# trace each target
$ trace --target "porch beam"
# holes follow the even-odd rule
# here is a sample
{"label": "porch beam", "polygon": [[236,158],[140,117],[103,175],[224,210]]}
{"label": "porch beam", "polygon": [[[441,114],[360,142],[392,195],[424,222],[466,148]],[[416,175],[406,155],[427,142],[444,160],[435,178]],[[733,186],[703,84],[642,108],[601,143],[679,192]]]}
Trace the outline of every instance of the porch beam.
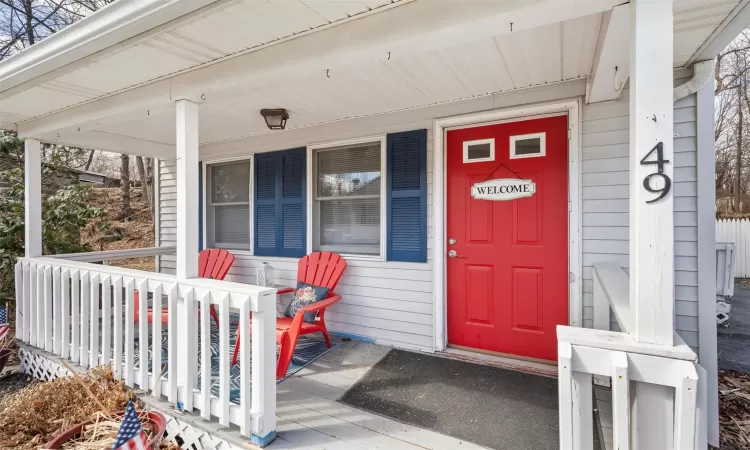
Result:
{"label": "porch beam", "polygon": [[[630,3],[632,16],[631,29],[630,147],[630,302],[634,317],[634,330],[628,330],[638,342],[672,346],[674,329],[674,221],[673,187],[658,201],[660,192],[672,184],[674,163],[673,140],[673,83],[672,66],[673,44],[673,23],[672,0],[635,0]],[[655,164],[660,146],[663,164]],[[658,192],[648,192],[646,185]]]}
{"label": "porch beam", "polygon": [[600,31],[597,48],[589,82],[586,99],[587,103],[592,103],[613,100],[620,98],[622,90],[626,83],[630,74],[630,51],[629,47],[631,28],[631,16],[629,3],[617,6],[604,14]]}
{"label": "porch beam", "polygon": [[198,105],[188,100],[179,100],[175,102],[176,108],[176,151],[177,217],[177,225],[176,274],[178,281],[198,277],[199,229],[198,204],[199,196],[199,166]]}
{"label": "porch beam", "polygon": [[41,189],[42,185],[41,176],[41,141],[34,139],[26,139],[24,145],[25,149],[24,160],[25,191],[24,195],[25,209],[25,254],[26,258],[42,256],[42,212]]}

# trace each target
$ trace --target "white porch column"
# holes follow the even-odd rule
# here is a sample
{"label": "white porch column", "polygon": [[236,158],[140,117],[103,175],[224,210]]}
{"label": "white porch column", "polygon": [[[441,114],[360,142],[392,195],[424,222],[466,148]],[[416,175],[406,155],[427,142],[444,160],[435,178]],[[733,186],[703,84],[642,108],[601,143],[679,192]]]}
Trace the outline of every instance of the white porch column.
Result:
{"label": "white porch column", "polygon": [[[198,104],[186,100],[176,100],[176,148],[177,224],[176,275],[178,283],[187,279],[198,277],[199,240],[198,206],[199,202],[199,167]],[[180,297],[177,304],[177,321],[185,326],[179,326],[177,332],[177,361],[179,370],[177,371],[178,397],[188,411],[192,411],[192,389],[197,369],[197,332],[190,332],[197,329],[197,319],[193,292],[183,293],[178,289]]]}
{"label": "white porch column", "polygon": [[177,224],[176,275],[179,280],[198,277],[199,229],[198,205],[199,195],[199,166],[198,105],[188,100],[176,100],[176,151],[177,183]]}
{"label": "white porch column", "polygon": [[[631,329],[627,330],[639,342],[672,346],[674,331],[674,247],[673,166],[674,162],[673,141],[673,0],[631,0],[630,127],[630,287]],[[674,410],[674,389],[638,382],[634,389],[632,441],[634,449],[673,449]]]}
{"label": "white porch column", "polygon": [[25,203],[25,257],[35,257],[42,256],[42,214],[41,191],[41,142],[34,139],[25,139],[24,169],[25,179],[25,191],[24,195]]}
{"label": "white porch column", "polygon": [[[630,105],[630,304],[633,314],[633,329],[628,331],[640,342],[673,346],[674,322],[674,243],[673,170],[674,164],[673,141],[673,23],[672,0],[635,0],[630,2],[632,23],[631,45]],[[662,147],[663,164],[655,164],[659,152],[653,150],[658,144]],[[665,186],[670,186],[669,192],[656,202]],[[646,182],[656,192],[649,192],[646,186]]]}

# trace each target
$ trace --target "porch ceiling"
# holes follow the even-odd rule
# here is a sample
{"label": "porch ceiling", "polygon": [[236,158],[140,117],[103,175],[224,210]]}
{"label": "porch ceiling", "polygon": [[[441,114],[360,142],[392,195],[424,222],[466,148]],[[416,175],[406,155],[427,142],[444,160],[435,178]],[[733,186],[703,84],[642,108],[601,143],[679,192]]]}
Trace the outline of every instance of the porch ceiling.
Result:
{"label": "porch ceiling", "polygon": [[[349,118],[379,114],[589,76],[600,36],[602,13],[619,1],[506,0],[501,2],[476,1],[461,3],[463,12],[450,2],[437,7],[443,11],[452,8],[453,19],[425,0],[365,0],[203,1],[204,7],[147,32],[29,80],[10,85],[7,61],[0,65],[0,127],[18,129],[22,134],[53,142],[147,155],[174,155],[174,98],[190,98],[201,103],[201,143],[269,133],[258,111],[265,107],[284,107],[290,111],[289,129]],[[687,63],[746,0],[675,0],[675,67]],[[271,67],[242,77],[230,73],[223,82],[217,82],[215,69],[245,58],[249,67],[251,56]],[[357,43],[364,48],[358,57],[345,41],[358,41],[357,30],[378,34],[382,41]],[[322,53],[318,63],[300,60],[305,45]],[[343,49],[336,54],[314,47],[318,40]],[[398,28],[412,17],[420,18],[411,31]],[[435,23],[446,28],[435,45]],[[391,30],[383,28],[385,18],[397,20]],[[202,81],[206,85],[205,96],[194,90]],[[555,16],[539,20],[540,10]],[[505,29],[515,20],[512,33]]]}

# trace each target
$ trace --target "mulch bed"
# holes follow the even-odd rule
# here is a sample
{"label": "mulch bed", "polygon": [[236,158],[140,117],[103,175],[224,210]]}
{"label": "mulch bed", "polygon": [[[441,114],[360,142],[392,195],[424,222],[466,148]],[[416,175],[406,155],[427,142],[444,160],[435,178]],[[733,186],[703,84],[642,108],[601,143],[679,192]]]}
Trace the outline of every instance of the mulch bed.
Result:
{"label": "mulch bed", "polygon": [[16,392],[36,382],[32,378],[22,374],[16,373],[11,373],[0,377],[0,409],[2,409],[4,401],[12,396]]}
{"label": "mulch bed", "polygon": [[719,402],[720,424],[720,441],[721,449],[736,450],[742,450],[750,448],[750,375],[732,371],[719,371]]}

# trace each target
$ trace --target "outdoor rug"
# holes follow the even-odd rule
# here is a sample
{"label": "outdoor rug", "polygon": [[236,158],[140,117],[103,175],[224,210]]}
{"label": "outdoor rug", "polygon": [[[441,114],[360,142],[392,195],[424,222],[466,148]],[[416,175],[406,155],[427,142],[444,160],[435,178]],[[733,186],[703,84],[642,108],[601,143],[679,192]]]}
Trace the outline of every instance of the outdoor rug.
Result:
{"label": "outdoor rug", "polygon": [[448,435],[494,449],[519,449],[530,450],[559,448],[558,393],[556,379],[526,373],[407,351],[392,350],[340,398],[339,402],[402,422]]}
{"label": "outdoor rug", "polygon": [[[334,343],[329,349],[323,340],[300,337],[295,348],[293,359],[289,366],[285,378],[290,376],[338,345]],[[219,329],[212,319],[211,327],[212,393],[219,396]],[[240,400],[240,365],[239,360],[237,364],[230,366],[230,401],[239,405]],[[166,378],[169,372],[168,363],[168,345],[166,324],[161,336],[162,357],[162,369]],[[239,315],[233,313],[230,317],[230,341],[228,358],[232,358],[239,320]],[[135,367],[139,368],[139,338],[135,337]],[[151,372],[152,337],[149,333],[148,341],[149,349],[149,369]],[[201,355],[201,340],[199,331],[198,342],[198,360],[200,365]],[[201,377],[199,371],[195,387],[200,387]],[[243,341],[242,345],[251,345],[252,340]],[[276,349],[278,358],[279,346],[277,345]]]}

